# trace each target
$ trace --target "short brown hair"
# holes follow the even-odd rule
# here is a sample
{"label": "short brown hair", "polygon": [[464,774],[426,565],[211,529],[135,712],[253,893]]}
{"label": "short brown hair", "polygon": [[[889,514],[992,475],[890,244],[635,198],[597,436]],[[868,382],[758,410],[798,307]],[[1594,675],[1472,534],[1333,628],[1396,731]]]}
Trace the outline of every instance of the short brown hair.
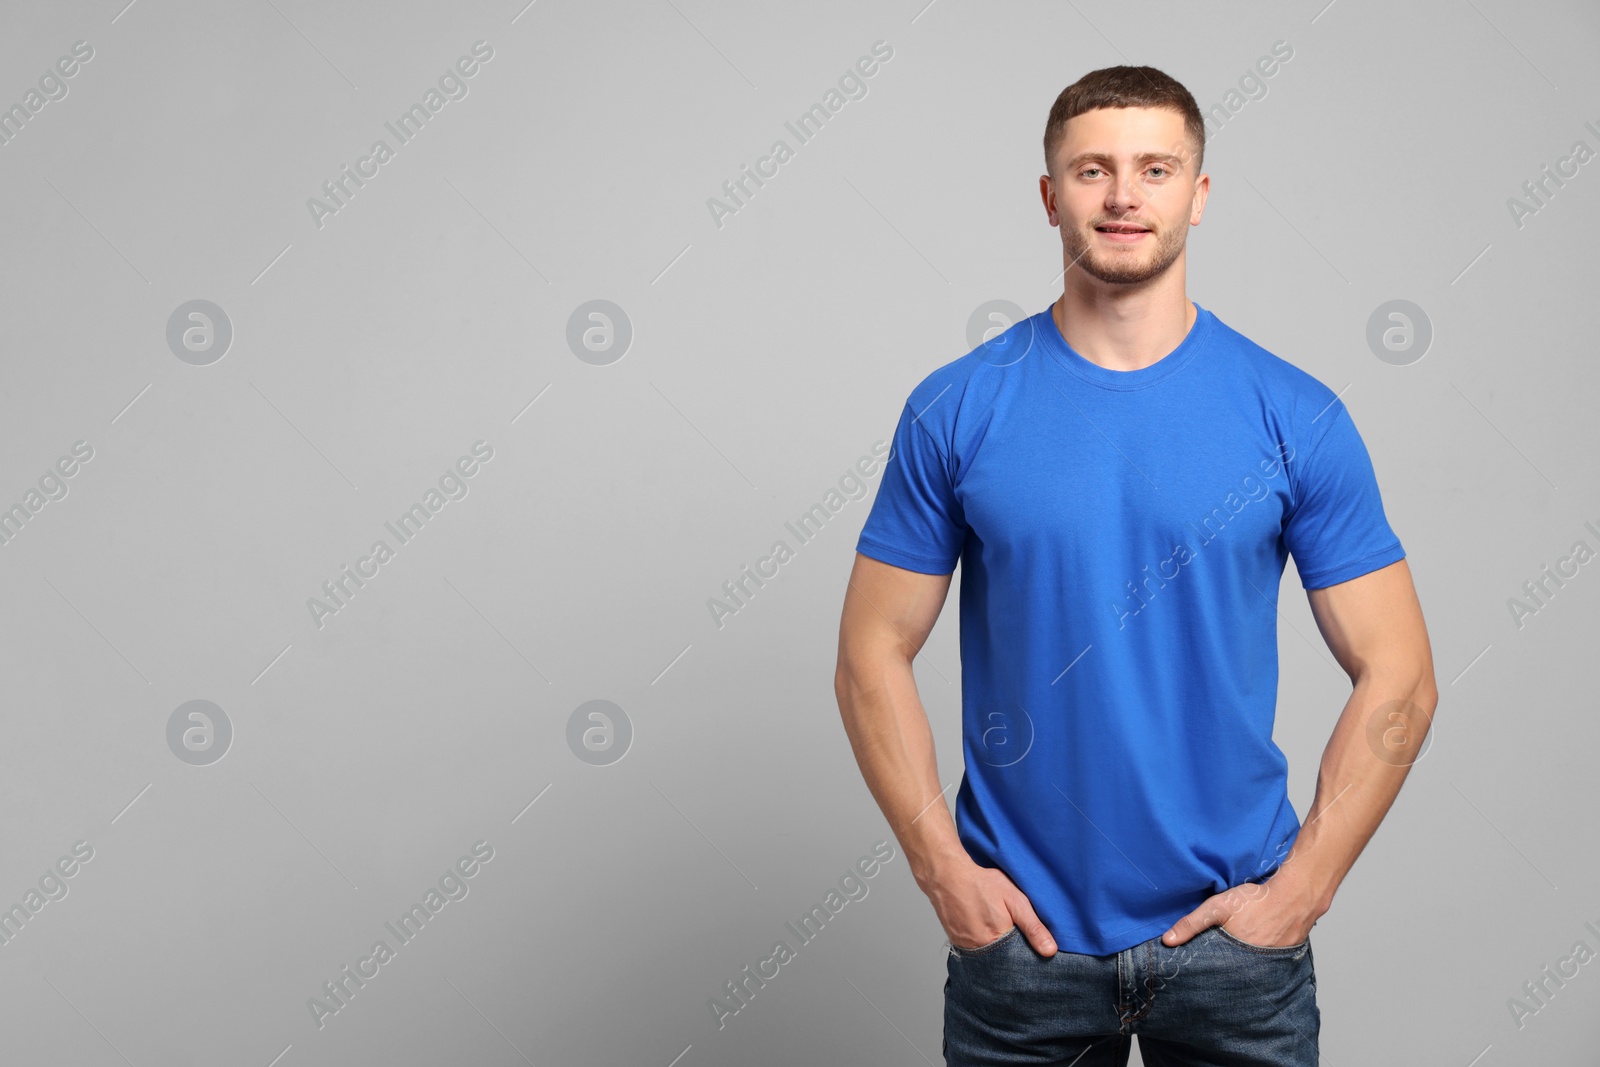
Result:
{"label": "short brown hair", "polygon": [[1178,111],[1183,117],[1187,134],[1195,146],[1194,172],[1198,174],[1203,164],[1205,129],[1201,113],[1193,97],[1183,85],[1154,67],[1121,65],[1090,71],[1061,92],[1050,111],[1043,140],[1047,170],[1053,175],[1054,156],[1069,119],[1085,112],[1099,108],[1162,107]]}

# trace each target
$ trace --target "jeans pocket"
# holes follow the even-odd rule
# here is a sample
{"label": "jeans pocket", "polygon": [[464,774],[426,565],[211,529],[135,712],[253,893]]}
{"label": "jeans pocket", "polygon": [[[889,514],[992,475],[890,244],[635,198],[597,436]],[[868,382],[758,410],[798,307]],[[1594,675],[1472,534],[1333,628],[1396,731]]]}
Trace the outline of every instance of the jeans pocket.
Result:
{"label": "jeans pocket", "polygon": [[995,950],[1020,933],[1020,929],[1014,925],[998,938],[986,944],[973,948],[968,948],[957,946],[952,942],[948,942],[951,954],[961,958],[968,958],[985,955]]}
{"label": "jeans pocket", "polygon": [[1245,941],[1230,933],[1220,925],[1213,927],[1221,937],[1240,949],[1260,955],[1277,956],[1297,956],[1306,950],[1309,944],[1309,936],[1297,944],[1286,946],[1260,946]]}

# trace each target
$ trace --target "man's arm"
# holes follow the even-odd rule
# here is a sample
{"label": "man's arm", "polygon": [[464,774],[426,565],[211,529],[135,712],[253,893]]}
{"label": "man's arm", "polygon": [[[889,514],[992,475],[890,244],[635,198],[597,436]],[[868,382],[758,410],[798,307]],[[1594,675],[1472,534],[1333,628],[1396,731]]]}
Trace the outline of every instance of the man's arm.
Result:
{"label": "man's arm", "polygon": [[964,850],[942,795],[931,728],[916,688],[912,665],[941,611],[953,576],[925,574],[896,567],[857,553],[846,593],[841,620],[835,690],[843,722],[863,777],[907,856],[913,876],[930,899],[952,943],[972,948],[996,939],[1016,924],[1041,953],[1052,954],[1056,946],[1024,895],[1001,871],[976,865]]}
{"label": "man's arm", "polygon": [[1350,677],[1354,687],[1322,757],[1312,809],[1287,859],[1256,894],[1232,890],[1214,897],[1176,924],[1164,939],[1167,944],[1180,944],[1208,926],[1219,923],[1245,941],[1261,945],[1295,944],[1304,939],[1315,921],[1331,907],[1334,894],[1390,808],[1420,750],[1438,701],[1430,644],[1408,566],[1403,559],[1366,575],[1307,593],[1316,623],[1335,659]]}

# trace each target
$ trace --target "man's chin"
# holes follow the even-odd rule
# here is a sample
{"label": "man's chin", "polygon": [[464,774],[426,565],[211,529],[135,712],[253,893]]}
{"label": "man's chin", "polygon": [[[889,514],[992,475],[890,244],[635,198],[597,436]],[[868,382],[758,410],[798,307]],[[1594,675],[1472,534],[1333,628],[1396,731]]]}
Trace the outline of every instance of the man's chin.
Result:
{"label": "man's chin", "polygon": [[1109,265],[1091,262],[1086,259],[1079,263],[1089,275],[1106,284],[1134,284],[1144,282],[1159,275],[1162,271],[1146,265],[1135,266],[1123,265]]}
{"label": "man's chin", "polygon": [[1136,284],[1148,281],[1159,276],[1171,267],[1176,258],[1169,262],[1159,262],[1159,248],[1143,254],[1129,248],[1129,255],[1114,255],[1108,260],[1101,256],[1097,250],[1091,249],[1076,260],[1074,269],[1080,269],[1097,280],[1107,284]]}

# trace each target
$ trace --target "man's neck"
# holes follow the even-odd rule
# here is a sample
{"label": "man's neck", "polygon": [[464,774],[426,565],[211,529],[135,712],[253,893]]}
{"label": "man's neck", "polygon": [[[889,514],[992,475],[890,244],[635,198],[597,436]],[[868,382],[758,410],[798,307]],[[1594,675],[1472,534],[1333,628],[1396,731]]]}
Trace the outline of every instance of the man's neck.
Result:
{"label": "man's neck", "polygon": [[1076,352],[1097,365],[1119,371],[1136,371],[1159,361],[1179,346],[1193,326],[1199,312],[1180,287],[1165,293],[1140,293],[1108,298],[1104,291],[1085,293],[1068,286],[1052,307],[1051,313],[1063,338]]}

